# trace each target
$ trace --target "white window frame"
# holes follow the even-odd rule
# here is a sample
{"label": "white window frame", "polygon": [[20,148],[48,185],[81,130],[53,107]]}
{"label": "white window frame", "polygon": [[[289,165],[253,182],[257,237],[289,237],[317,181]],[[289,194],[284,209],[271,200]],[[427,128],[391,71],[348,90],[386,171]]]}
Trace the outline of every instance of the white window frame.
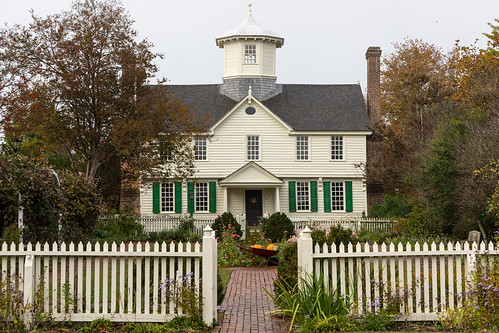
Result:
{"label": "white window frame", "polygon": [[247,65],[257,64],[257,45],[255,44],[244,44],[243,57],[243,63]]}
{"label": "white window frame", "polygon": [[[166,183],[161,183],[160,190],[160,208],[161,213],[174,213],[175,211],[175,184],[172,182],[168,182]],[[168,198],[166,194],[167,188],[171,188],[171,210],[166,210],[167,203],[166,202],[167,198]]]}
{"label": "white window frame", "polygon": [[[199,136],[194,138],[194,160],[197,161],[204,161],[208,160],[208,141],[206,136]],[[205,148],[200,150],[198,149],[199,145],[198,142],[202,142],[201,148]]]}
{"label": "white window frame", "polygon": [[[298,161],[309,161],[311,160],[310,151],[310,137],[308,136],[298,136],[296,137],[295,146],[295,150],[296,154],[295,155],[295,159]],[[304,143],[299,141],[305,139],[306,145],[302,144]],[[306,156],[301,156],[304,152]],[[305,157],[307,158],[302,158]]]}
{"label": "white window frame", "polygon": [[[251,161],[260,161],[262,152],[261,149],[262,143],[261,136],[257,135],[247,135],[246,138],[246,160]],[[255,145],[250,146],[250,138],[257,138],[257,141],[256,150],[250,149],[251,147],[255,147]],[[253,155],[255,154],[255,150],[258,158],[254,158],[254,157],[255,156],[250,156],[250,152]]]}
{"label": "white window frame", "polygon": [[[340,135],[335,135],[337,136],[331,136],[329,140],[329,144],[330,160],[333,161],[344,161],[345,159],[345,137]],[[332,154],[338,152],[335,150],[333,150],[333,140],[340,138],[341,140],[341,146],[337,145],[334,146],[337,147],[341,147],[341,158],[335,157],[332,156],[334,155]],[[336,155],[333,156],[337,156],[338,155]]]}
{"label": "white window frame", "polygon": [[345,182],[343,181],[331,181],[330,184],[330,197],[331,211],[334,212],[340,212],[345,211],[346,207],[345,188]]}
{"label": "white window frame", "polygon": [[[310,182],[308,181],[296,181],[296,211],[299,212],[310,212],[311,210],[311,199]],[[301,203],[304,202],[304,204]],[[302,193],[305,192],[307,193]]]}
{"label": "white window frame", "polygon": [[[209,190],[209,183],[207,182],[196,182],[194,186],[194,211],[197,212],[204,213],[209,212],[209,199],[210,195]],[[206,190],[201,193],[200,193],[202,189],[199,187],[204,186]],[[206,209],[205,210],[199,209],[197,208],[204,208],[205,205]],[[202,198],[204,202],[199,202]],[[201,203],[203,207],[200,207]],[[202,197],[201,194],[203,194],[204,195]]]}

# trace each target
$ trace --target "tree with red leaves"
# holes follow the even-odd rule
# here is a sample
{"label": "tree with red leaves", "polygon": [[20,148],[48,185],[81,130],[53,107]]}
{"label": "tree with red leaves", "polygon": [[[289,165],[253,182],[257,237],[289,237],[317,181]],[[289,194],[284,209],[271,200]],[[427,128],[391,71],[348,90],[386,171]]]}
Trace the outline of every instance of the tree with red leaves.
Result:
{"label": "tree with red leaves", "polygon": [[[137,32],[133,28],[133,21],[120,2],[113,0],[78,0],[73,3],[70,10],[42,18],[32,13],[32,22],[27,26],[17,25],[0,30],[0,106],[3,113],[3,126],[7,138],[28,134],[36,137],[42,150],[68,159],[74,172],[84,175],[87,182],[92,183],[101,168],[105,168],[111,158],[117,157],[127,169],[151,178],[176,177],[181,178],[193,173],[191,134],[202,129],[194,115],[162,86],[163,80],[158,83],[159,87],[148,85],[158,70],[153,60],[162,55],[152,52],[152,43],[145,40],[137,41]],[[167,152],[160,154],[159,147]]]}

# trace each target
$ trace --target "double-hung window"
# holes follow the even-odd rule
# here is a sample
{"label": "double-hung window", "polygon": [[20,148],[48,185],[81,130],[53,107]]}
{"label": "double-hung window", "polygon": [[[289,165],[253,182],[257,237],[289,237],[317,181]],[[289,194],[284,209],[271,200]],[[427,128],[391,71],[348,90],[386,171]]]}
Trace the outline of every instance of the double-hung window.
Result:
{"label": "double-hung window", "polygon": [[343,158],[343,137],[341,136],[332,136],[331,139],[331,159],[334,160],[342,160]]}
{"label": "double-hung window", "polygon": [[175,205],[174,188],[174,183],[168,182],[170,183],[162,183],[161,186],[161,212],[164,213],[169,213],[174,212]]}
{"label": "double-hung window", "polygon": [[309,182],[296,182],[297,204],[297,211],[309,211],[310,209],[310,197]]}
{"label": "double-hung window", "polygon": [[200,182],[195,184],[195,210],[198,212],[208,212],[209,208],[209,190],[208,183],[206,182]]}
{"label": "double-hung window", "polygon": [[256,62],[256,45],[245,45],[244,62],[246,64],[255,64]]}
{"label": "double-hung window", "polygon": [[345,209],[344,206],[344,183],[342,182],[331,182],[331,207],[332,211],[342,211]]}
{"label": "double-hung window", "polygon": [[260,140],[259,136],[248,136],[247,139],[247,159],[250,160],[259,160],[260,158]]}
{"label": "double-hung window", "polygon": [[196,137],[194,140],[194,156],[195,160],[207,160],[207,138],[205,137]]}
{"label": "double-hung window", "polygon": [[308,160],[309,158],[309,141],[307,136],[298,136],[296,139],[296,159],[299,160]]}

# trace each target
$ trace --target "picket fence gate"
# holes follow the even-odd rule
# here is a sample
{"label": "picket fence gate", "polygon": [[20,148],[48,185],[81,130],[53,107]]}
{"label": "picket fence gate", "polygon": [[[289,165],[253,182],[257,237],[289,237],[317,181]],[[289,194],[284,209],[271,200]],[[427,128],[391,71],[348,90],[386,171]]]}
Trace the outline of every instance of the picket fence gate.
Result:
{"label": "picket fence gate", "polygon": [[0,250],[2,277],[7,282],[23,296],[22,302],[27,309],[32,309],[24,314],[24,321],[29,324],[33,319],[33,304],[38,303],[39,310],[50,316],[54,321],[90,321],[100,318],[120,322],[163,322],[183,313],[182,308],[176,306],[171,301],[171,292],[165,292],[168,280],[171,286],[186,283],[197,291],[203,302],[202,309],[202,318],[206,324],[211,325],[216,318],[217,287],[217,243],[213,230],[208,226],[204,229],[202,246],[198,243],[144,244],[140,243],[102,244],[64,244],[22,244],[3,244]]}
{"label": "picket fence gate", "polygon": [[492,242],[488,244],[465,243],[431,244],[425,243],[421,246],[418,242],[413,247],[410,243],[404,244],[358,244],[313,246],[310,229],[305,228],[298,240],[298,262],[300,278],[305,279],[315,276],[318,280],[321,274],[326,288],[332,288],[352,301],[351,313],[358,314],[377,312],[391,303],[400,306],[401,317],[397,320],[422,321],[436,320],[450,310],[460,308],[465,300],[466,292],[471,286],[471,275],[475,268],[477,255],[489,254],[494,255],[499,254]]}

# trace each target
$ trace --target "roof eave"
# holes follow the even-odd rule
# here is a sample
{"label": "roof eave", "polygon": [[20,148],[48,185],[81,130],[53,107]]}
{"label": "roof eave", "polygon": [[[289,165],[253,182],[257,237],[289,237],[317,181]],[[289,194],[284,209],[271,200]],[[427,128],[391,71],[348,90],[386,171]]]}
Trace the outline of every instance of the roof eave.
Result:
{"label": "roof eave", "polygon": [[276,47],[279,48],[283,46],[284,42],[284,38],[274,36],[266,35],[232,35],[228,36],[216,38],[216,44],[219,48],[223,48],[223,45],[227,42],[229,42],[235,40],[260,40],[272,42],[276,43]]}

